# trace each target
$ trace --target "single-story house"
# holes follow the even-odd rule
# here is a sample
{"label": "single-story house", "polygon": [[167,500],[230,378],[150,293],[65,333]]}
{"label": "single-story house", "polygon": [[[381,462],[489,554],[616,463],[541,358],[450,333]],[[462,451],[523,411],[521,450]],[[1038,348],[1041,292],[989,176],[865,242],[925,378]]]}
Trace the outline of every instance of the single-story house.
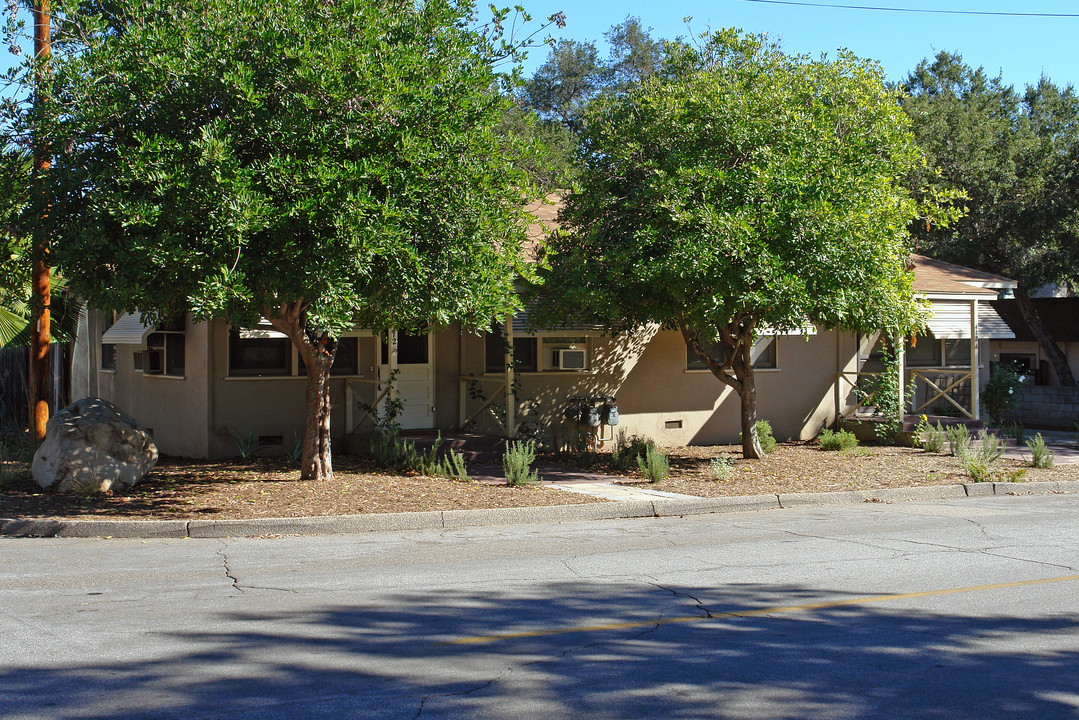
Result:
{"label": "single-story house", "polygon": [[[572,397],[615,397],[623,429],[667,445],[736,442],[740,432],[738,396],[691,357],[680,334],[650,326],[615,338],[587,326],[530,334],[520,316],[485,334],[474,334],[449,325],[419,336],[392,333],[388,341],[360,328],[340,342],[331,382],[332,430],[336,440],[371,429],[367,407],[376,406],[392,391],[404,402],[400,423],[404,429],[480,432],[514,435],[529,425],[565,439],[576,428],[562,413]],[[152,430],[160,451],[169,455],[214,458],[238,454],[237,439],[253,437],[260,446],[291,446],[303,432],[305,375],[291,342],[268,325],[240,329],[220,320],[196,323],[189,316],[170,325],[148,326],[132,313],[110,318],[91,312],[76,352],[76,394],[107,398]],[[922,414],[941,404],[968,416],[978,416],[978,388],[988,380],[989,342],[1013,335],[990,304],[1015,284],[1006,279],[917,256],[915,288],[926,296],[934,309],[927,335],[908,341],[906,380],[915,384],[917,395],[912,411]],[[854,385],[874,369],[876,337],[821,330],[815,332],[761,336],[756,349],[758,416],[771,422],[777,438],[809,439],[841,418],[864,412]],[[514,362],[506,364],[506,344],[514,348]]]}

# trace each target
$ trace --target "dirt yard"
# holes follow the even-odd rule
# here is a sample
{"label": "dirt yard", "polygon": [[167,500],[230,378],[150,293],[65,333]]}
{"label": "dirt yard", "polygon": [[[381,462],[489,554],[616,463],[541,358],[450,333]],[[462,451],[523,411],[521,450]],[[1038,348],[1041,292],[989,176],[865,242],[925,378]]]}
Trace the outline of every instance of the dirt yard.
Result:
{"label": "dirt yard", "polygon": [[[280,458],[222,462],[164,459],[145,481],[126,493],[81,497],[63,496],[40,490],[30,479],[24,465],[8,465],[0,476],[0,517],[42,518],[47,517],[185,518],[240,518],[310,516],[575,504],[602,500],[549,487],[522,488],[395,474],[377,470],[364,458],[337,456],[333,481],[324,483],[298,482],[299,471]],[[756,494],[775,494],[949,484],[969,481],[953,457],[908,448],[886,447],[859,447],[844,452],[824,451],[815,443],[780,443],[775,452],[758,461],[741,460],[739,448],[732,446],[666,448],[671,464],[670,479],[645,486],[671,492],[708,497]],[[1025,481],[1058,480],[1079,481],[1079,464],[1061,464],[1049,469],[1033,469],[1016,460],[1000,459],[993,467],[998,476]],[[710,466],[715,458],[729,458],[733,464],[729,480],[717,480]],[[608,473],[605,456],[586,457],[581,464],[598,473]],[[637,472],[625,472],[618,479],[622,482],[641,482]]]}

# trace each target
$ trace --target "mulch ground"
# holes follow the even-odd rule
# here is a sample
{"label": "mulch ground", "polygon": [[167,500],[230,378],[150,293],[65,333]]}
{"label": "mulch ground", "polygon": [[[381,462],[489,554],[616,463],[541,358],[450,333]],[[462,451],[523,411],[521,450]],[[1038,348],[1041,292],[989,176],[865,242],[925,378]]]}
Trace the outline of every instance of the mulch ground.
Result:
{"label": "mulch ground", "polygon": [[[389,473],[375,469],[365,458],[335,456],[334,479],[327,482],[298,482],[299,472],[282,458],[221,462],[165,458],[143,482],[126,492],[83,497],[62,495],[42,490],[32,482],[24,464],[8,464],[0,474],[0,517],[45,518],[103,518],[169,519],[285,517],[557,505],[602,502],[597,498],[544,487],[513,487]],[[742,460],[737,446],[666,448],[671,464],[671,478],[654,484],[641,483],[642,487],[702,497],[873,489],[970,482],[953,456],[897,447],[860,447],[844,452],[823,451],[816,443],[780,443],[775,452],[758,461]],[[1018,480],[1017,492],[1024,481],[1066,480],[1079,482],[1079,463],[1037,470],[1017,460],[1001,459],[993,466],[999,480]],[[638,472],[612,473],[603,454],[576,458],[559,457],[595,472],[621,475],[621,482],[641,482]],[[712,469],[712,460],[725,457],[734,463],[728,480],[717,480]]]}

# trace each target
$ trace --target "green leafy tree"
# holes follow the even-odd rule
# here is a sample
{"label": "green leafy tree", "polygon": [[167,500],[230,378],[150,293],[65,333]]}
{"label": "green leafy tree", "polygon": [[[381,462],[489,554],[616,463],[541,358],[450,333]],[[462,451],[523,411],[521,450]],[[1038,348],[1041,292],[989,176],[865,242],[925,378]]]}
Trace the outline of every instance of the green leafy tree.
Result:
{"label": "green leafy tree", "polygon": [[649,28],[643,27],[638,18],[628,17],[622,23],[612,26],[605,35],[610,51],[608,59],[602,59],[595,41],[564,40],[551,47],[546,60],[524,84],[520,94],[526,107],[537,113],[542,120],[558,122],[575,134],[581,134],[585,109],[594,99],[604,94],[619,94],[660,72],[665,57],[664,42],[652,40]]}
{"label": "green leafy tree", "polygon": [[579,184],[567,198],[561,220],[565,231],[551,238],[551,269],[545,283],[540,325],[571,320],[599,322],[615,333],[653,322],[680,330],[690,350],[740,396],[743,454],[750,459],[763,456],[756,428],[756,390],[750,350],[759,333],[786,331],[813,323],[829,328],[886,329],[895,334],[920,325],[920,311],[907,269],[907,224],[920,210],[900,182],[922,161],[894,93],[885,89],[880,67],[845,53],[830,61],[783,54],[763,36],[718,31],[701,47],[670,47],[670,78],[659,76],[621,94],[596,99],[586,113],[583,132],[584,162]]}
{"label": "green leafy tree", "polygon": [[524,235],[526,178],[506,160],[505,141],[493,132],[507,104],[492,63],[513,57],[517,47],[501,34],[506,12],[477,27],[470,3],[453,0],[190,0],[116,0],[105,15],[66,17],[67,46],[55,74],[56,136],[64,139],[58,154],[54,219],[58,250],[70,278],[94,306],[139,311],[153,321],[190,310],[200,319],[221,318],[241,327],[263,316],[294,343],[307,370],[306,428],[302,457],[302,479],[331,477],[329,373],[340,334],[354,327],[414,329],[458,321],[477,329],[515,309],[514,278],[523,272],[517,252]]}
{"label": "green leafy tree", "polygon": [[907,79],[901,88],[909,94],[903,105],[912,120],[912,129],[928,157],[929,166],[914,175],[914,186],[961,191],[964,196],[955,203],[966,214],[947,228],[925,222],[912,225],[921,251],[931,256],[1017,279],[1016,302],[1063,385],[1076,385],[1066,357],[1043,324],[1029,295],[1043,285],[1079,282],[1079,99],[1071,86],[1060,88],[1044,78],[1023,93],[964,64],[960,56],[942,51],[932,62],[925,59]]}

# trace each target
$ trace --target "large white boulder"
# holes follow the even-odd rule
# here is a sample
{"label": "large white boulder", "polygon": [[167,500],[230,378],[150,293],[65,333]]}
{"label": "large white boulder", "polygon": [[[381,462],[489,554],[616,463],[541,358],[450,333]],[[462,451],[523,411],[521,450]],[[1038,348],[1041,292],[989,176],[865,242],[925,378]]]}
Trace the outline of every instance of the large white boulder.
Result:
{"label": "large white boulder", "polygon": [[91,492],[126,489],[140,481],[155,466],[159,454],[148,432],[138,426],[135,420],[107,401],[96,398],[83,398],[60,411],[47,422],[45,439],[34,455],[31,468],[33,478],[41,487],[51,487],[60,492]]}

